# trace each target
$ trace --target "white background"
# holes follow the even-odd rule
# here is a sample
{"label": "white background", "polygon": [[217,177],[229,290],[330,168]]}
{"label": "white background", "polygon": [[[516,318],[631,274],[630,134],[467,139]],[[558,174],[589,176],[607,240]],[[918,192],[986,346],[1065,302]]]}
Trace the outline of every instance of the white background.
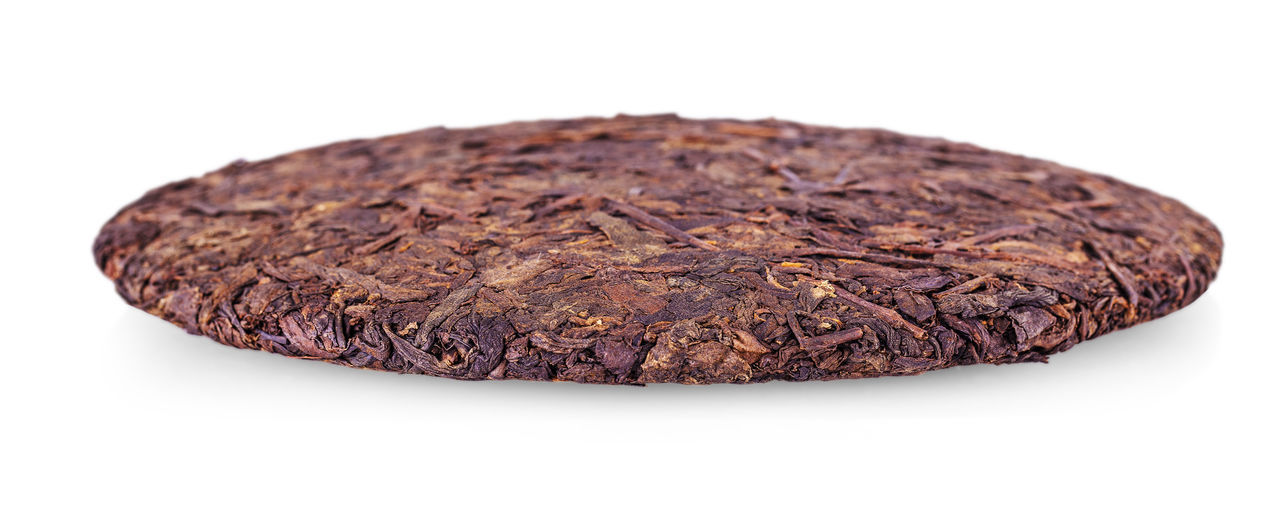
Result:
{"label": "white background", "polygon": [[[412,5],[242,2],[111,2],[7,2],[0,9],[0,166],[3,170],[3,342],[0,510],[398,510],[450,506],[452,510],[769,511],[902,509],[997,510],[1275,510],[1277,477],[1276,277],[1276,224],[1278,16],[1266,3],[965,2],[765,3],[630,2]],[[332,141],[412,129],[618,113],[783,119],[850,127],[872,126],[969,142],[1107,173],[1181,199],[1216,222],[1227,239],[1224,269],[1205,297],[1177,314],[1078,346],[1049,363],[959,368],[914,377],[806,384],[620,387],[514,382],[463,382],[362,371],[219,346],[126,306],[93,265],[89,247],[98,229],[116,210],[156,185],[212,170],[237,158],[256,159]]]}

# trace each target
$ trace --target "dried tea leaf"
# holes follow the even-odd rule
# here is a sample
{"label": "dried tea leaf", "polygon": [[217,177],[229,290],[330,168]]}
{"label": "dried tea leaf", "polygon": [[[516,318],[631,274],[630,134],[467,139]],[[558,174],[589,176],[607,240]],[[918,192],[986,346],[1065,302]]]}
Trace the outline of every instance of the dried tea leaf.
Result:
{"label": "dried tea leaf", "polygon": [[374,139],[342,142],[255,162],[238,161],[211,174],[157,188],[117,213],[102,229],[93,247],[97,263],[128,303],[225,344],[357,367],[467,379],[525,379],[627,384],[659,382],[696,383],[819,380],[915,373],[962,364],[1041,361],[1086,339],[1167,314],[1199,298],[1217,273],[1223,241],[1214,225],[1176,201],[1101,175],[964,144],[874,130],[847,130],[778,121],[690,120],[666,115],[546,121],[463,129],[438,128]]}

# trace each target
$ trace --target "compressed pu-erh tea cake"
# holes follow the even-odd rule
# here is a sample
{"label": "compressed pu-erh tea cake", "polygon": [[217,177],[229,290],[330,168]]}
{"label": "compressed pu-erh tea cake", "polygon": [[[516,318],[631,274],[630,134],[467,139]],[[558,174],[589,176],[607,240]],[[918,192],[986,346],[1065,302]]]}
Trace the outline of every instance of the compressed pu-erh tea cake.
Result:
{"label": "compressed pu-erh tea cake", "polygon": [[666,115],[530,122],[466,129],[435,128],[375,139],[342,142],[255,162],[236,162],[214,172],[154,189],[105,224],[93,247],[98,264],[128,303],[223,344],[356,367],[466,379],[560,380],[595,383],[703,383],[833,379],[912,374],[964,364],[1042,361],[1089,338],[1156,318],[1188,305],[1204,292],[1219,268],[1223,240],[1213,224],[1177,201],[1108,177],[965,144],[869,129],[841,129],[777,121],[690,120]]}

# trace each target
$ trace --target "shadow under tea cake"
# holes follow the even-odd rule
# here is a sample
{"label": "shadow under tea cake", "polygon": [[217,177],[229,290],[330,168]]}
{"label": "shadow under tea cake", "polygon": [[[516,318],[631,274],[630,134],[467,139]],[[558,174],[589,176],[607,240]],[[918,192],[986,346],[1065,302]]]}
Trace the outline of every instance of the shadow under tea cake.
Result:
{"label": "shadow under tea cake", "polygon": [[911,374],[965,364],[1041,361],[1086,339],[1159,317],[1189,304],[1205,291],[1219,267],[1223,239],[1212,223],[1177,201],[1108,177],[971,145],[869,129],[840,129],[780,121],[692,120],[665,115],[526,122],[467,129],[437,128],[373,139],[342,142],[255,162],[237,162],[204,176],[158,187],[124,209],[104,226],[93,247],[97,263],[128,303],[223,344],[356,367],[466,379],[562,380],[595,383],[701,383],[818,380]]}

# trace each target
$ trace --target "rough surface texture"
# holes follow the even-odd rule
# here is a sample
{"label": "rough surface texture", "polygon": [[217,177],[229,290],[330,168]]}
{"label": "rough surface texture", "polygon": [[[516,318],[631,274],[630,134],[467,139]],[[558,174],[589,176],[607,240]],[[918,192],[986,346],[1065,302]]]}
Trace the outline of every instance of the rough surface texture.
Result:
{"label": "rough surface texture", "polygon": [[851,378],[915,373],[962,364],[1041,361],[1086,339],[1167,314],[1202,295],[1218,269],[1223,241],[1213,224],[1176,201],[1101,175],[967,145],[876,130],[835,129],[777,121],[686,120],[672,116],[530,122],[469,129],[435,128],[377,139],[343,142],[256,162],[237,162],[208,175],[162,186],[125,208],[103,228],[93,248],[99,265],[130,304],[225,344],[358,367],[468,379],[565,380],[598,383],[700,383]]}

